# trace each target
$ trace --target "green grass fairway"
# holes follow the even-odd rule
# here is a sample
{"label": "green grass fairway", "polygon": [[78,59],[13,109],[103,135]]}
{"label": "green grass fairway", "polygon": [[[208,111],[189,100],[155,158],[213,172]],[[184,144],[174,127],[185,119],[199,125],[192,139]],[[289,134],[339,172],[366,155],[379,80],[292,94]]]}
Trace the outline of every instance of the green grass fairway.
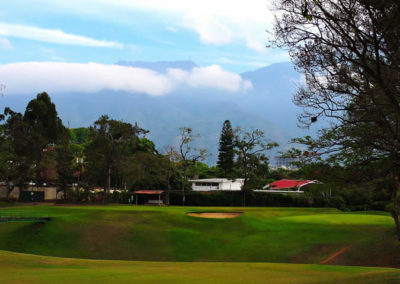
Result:
{"label": "green grass fairway", "polygon": [[164,262],[111,261],[73,259],[38,256],[0,251],[0,283],[27,283],[32,284],[43,283],[181,283],[308,283],[400,283],[400,270],[385,268],[375,268],[311,265],[260,263],[239,263],[209,262],[204,263],[194,262],[190,263]]}
{"label": "green grass fairway", "polygon": [[[370,214],[347,214],[335,209],[301,208],[231,208],[122,206],[118,205],[100,206],[29,206],[0,207],[0,216],[6,215],[10,212],[26,215],[52,217],[51,221],[43,223],[25,222],[0,223],[0,249],[10,251],[40,255],[94,259],[156,261],[219,262],[252,262],[303,263],[318,264],[345,248],[347,249],[327,262],[331,264],[370,266],[400,267],[400,246],[395,237],[392,218],[386,215]],[[207,219],[188,216],[187,213],[196,211],[243,211],[244,215],[233,219]]]}

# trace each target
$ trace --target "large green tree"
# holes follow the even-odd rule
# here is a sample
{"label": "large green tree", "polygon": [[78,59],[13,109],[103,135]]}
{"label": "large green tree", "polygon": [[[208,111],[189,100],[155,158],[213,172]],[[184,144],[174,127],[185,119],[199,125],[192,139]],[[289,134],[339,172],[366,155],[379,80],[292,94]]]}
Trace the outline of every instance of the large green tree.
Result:
{"label": "large green tree", "polygon": [[328,117],[331,123],[331,127],[323,131],[317,139],[309,139],[305,142],[313,152],[333,155],[334,159],[349,166],[367,169],[373,167],[380,176],[390,179],[393,201],[393,214],[398,238],[400,239],[400,224],[398,219],[399,211],[397,201],[397,195],[400,188],[399,178],[400,174],[400,11],[400,2],[396,0],[379,1],[375,0],[283,0],[277,2],[278,16],[275,25],[275,45],[288,48],[294,64],[305,76],[305,86],[299,88],[294,98],[295,103],[305,109],[299,120],[306,126],[318,121],[319,117]]}
{"label": "large green tree", "polygon": [[180,155],[178,151],[176,150],[174,146],[169,145],[164,147],[164,151],[165,169],[165,178],[167,185],[167,189],[166,202],[169,206],[170,200],[170,195],[172,187],[171,182],[172,178],[177,175],[177,166],[180,159]]}
{"label": "large green tree", "polygon": [[124,184],[124,189],[164,189],[166,182],[165,177],[167,169],[167,161],[162,155],[145,152],[138,150],[132,155],[124,160],[122,164],[121,175],[123,176]]}
{"label": "large green tree", "polygon": [[[138,135],[145,131],[136,125],[134,127],[132,124],[116,120],[110,119],[107,115],[103,115],[98,119],[90,129],[91,133],[91,143],[87,148],[86,155],[87,159],[86,163],[88,171],[92,184],[97,185],[102,184],[104,187],[103,201],[106,202],[112,181],[112,176],[117,177],[121,177],[122,167],[126,165],[125,161],[131,157],[137,150],[139,141]],[[124,183],[124,180],[119,184]]]}
{"label": "large green tree", "polygon": [[8,194],[12,191],[14,185],[18,185],[20,189],[25,187],[25,186],[33,177],[34,169],[32,161],[30,157],[31,154],[30,149],[31,139],[28,130],[28,125],[23,120],[22,114],[15,112],[8,108],[5,108],[4,115],[5,119],[5,123],[2,127],[2,140],[1,152],[2,174],[6,182],[8,190]]}
{"label": "large green tree", "polygon": [[7,193],[6,194],[6,199],[9,200],[9,195],[14,189],[15,183],[18,176],[18,168],[19,166],[17,162],[17,157],[12,145],[11,141],[6,137],[6,124],[1,124],[0,127],[0,180],[5,181]]}
{"label": "large green tree", "polygon": [[234,131],[233,143],[236,155],[237,156],[236,163],[242,178],[244,178],[244,182],[242,187],[243,195],[243,206],[245,206],[245,201],[246,191],[250,190],[253,184],[257,184],[256,180],[260,177],[264,176],[268,171],[268,158],[266,155],[266,151],[278,146],[278,144],[274,142],[270,142],[266,139],[263,131],[256,129],[249,131],[244,131],[238,126]]}
{"label": "large green tree", "polygon": [[66,137],[68,131],[63,125],[61,120],[58,116],[55,105],[51,100],[47,93],[44,92],[37,95],[37,97],[29,102],[23,116],[23,121],[25,124],[25,134],[29,140],[29,142],[26,146],[29,153],[29,157],[35,168],[35,178],[37,182],[42,182],[42,178],[41,173],[45,167],[43,161],[45,150],[47,146],[56,144]]}
{"label": "large green tree", "polygon": [[29,102],[26,108],[24,115],[13,111],[7,107],[4,112],[5,123],[2,127],[2,139],[5,141],[3,147],[7,147],[8,152],[1,156],[7,160],[7,179],[10,183],[17,184],[23,188],[29,180],[33,179],[40,183],[44,181],[45,177],[43,171],[48,163],[46,155],[47,147],[56,144],[61,138],[65,134],[66,130],[57,114],[56,107],[51,101],[50,97],[45,93],[41,93],[34,99]]}
{"label": "large green tree", "polygon": [[[74,147],[69,142],[70,137],[69,136],[69,132],[66,132],[64,137],[61,139],[59,144],[55,146],[56,152],[56,157],[57,167],[56,165],[58,175],[59,187],[59,191],[63,191],[63,198],[67,200],[67,191],[70,184],[74,183],[74,160],[75,156]],[[77,195],[79,198],[79,186],[77,186]]]}
{"label": "large green tree", "polygon": [[179,127],[180,134],[179,151],[178,149],[180,159],[180,163],[182,170],[181,191],[182,189],[182,205],[185,205],[185,190],[186,184],[188,180],[188,170],[190,166],[195,166],[198,161],[202,161],[206,159],[207,154],[206,150],[194,147],[193,148],[193,143],[196,138],[200,138],[200,134],[194,134],[192,128],[188,127]]}
{"label": "large green tree", "polygon": [[234,158],[233,135],[233,130],[231,124],[229,120],[225,120],[222,129],[219,142],[219,151],[217,164],[224,172],[224,176],[227,177],[232,171],[234,164]]}

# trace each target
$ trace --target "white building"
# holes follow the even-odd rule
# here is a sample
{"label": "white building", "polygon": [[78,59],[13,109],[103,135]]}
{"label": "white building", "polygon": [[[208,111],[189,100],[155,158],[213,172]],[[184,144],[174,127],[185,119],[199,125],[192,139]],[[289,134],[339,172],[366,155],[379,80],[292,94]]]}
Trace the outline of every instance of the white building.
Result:
{"label": "white building", "polygon": [[190,180],[188,181],[192,183],[192,187],[193,191],[216,191],[220,190],[229,191],[240,191],[244,183],[244,179],[239,179],[231,180],[224,178],[211,178],[209,179],[202,179]]}

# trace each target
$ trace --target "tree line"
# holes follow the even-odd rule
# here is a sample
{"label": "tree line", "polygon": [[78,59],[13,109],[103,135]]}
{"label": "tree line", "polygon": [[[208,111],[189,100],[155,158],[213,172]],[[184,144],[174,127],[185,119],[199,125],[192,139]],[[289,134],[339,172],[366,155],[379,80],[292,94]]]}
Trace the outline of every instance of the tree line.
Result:
{"label": "tree line", "polygon": [[205,178],[224,177],[232,179],[245,178],[243,190],[264,186],[269,174],[266,151],[278,145],[267,141],[263,132],[257,129],[245,131],[238,127],[233,130],[229,120],[224,122],[219,143],[218,164],[210,167],[203,161],[210,155],[205,149],[195,148],[196,140],[201,137],[189,127],[179,127],[179,143],[160,149],[146,136],[149,131],[140,127],[137,123],[133,124],[113,119],[104,114],[89,127],[85,127],[69,129],[65,127],[57,112],[56,107],[47,93],[40,93],[28,103],[24,113],[15,112],[6,106],[0,118],[0,181],[4,181],[7,191],[7,199],[12,191],[17,187],[21,190],[26,190],[33,184],[40,186],[52,184],[63,194],[64,199],[81,202],[87,200],[89,190],[97,188],[104,189],[97,198],[104,202],[110,201],[110,189],[129,192],[139,189],[161,189],[167,191],[167,201],[171,191],[180,191],[182,195],[182,204],[185,204],[185,192],[191,189],[188,179],[193,178]]}

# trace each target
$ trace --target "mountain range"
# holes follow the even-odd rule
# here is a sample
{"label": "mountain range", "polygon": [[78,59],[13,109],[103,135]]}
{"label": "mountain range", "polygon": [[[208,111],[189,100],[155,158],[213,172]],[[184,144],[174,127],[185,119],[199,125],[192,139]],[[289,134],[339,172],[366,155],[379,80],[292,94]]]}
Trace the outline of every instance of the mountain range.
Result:
{"label": "mountain range", "polygon": [[[118,119],[132,123],[137,122],[141,127],[150,130],[148,137],[155,142],[158,149],[162,150],[164,146],[176,144],[179,140],[179,128],[185,126],[191,127],[195,133],[201,133],[201,138],[197,140],[195,146],[205,148],[213,155],[208,158],[207,163],[211,165],[215,163],[217,155],[219,137],[223,122],[228,118],[231,122],[233,127],[239,126],[244,129],[260,129],[264,131],[268,139],[279,143],[281,147],[268,155],[273,156],[277,151],[287,149],[290,138],[313,134],[310,130],[300,129],[297,125],[297,114],[302,111],[292,103],[292,96],[296,88],[302,81],[302,75],[295,71],[291,63],[278,63],[252,71],[239,74],[243,79],[251,82],[252,88],[237,92],[231,92],[207,88],[199,88],[181,87],[168,94],[161,96],[150,96],[145,94],[108,90],[92,93],[50,93],[64,124],[72,128],[76,127],[89,126],[102,114],[108,114],[111,118]],[[198,66],[192,61],[159,62],[127,61],[119,61],[117,65],[150,69],[159,73],[165,73],[170,68],[180,69],[185,71],[189,71]],[[0,108],[8,106],[17,111],[23,112],[27,104],[35,95],[30,96],[14,94],[7,95],[0,98]],[[270,164],[275,164],[272,158]]]}

